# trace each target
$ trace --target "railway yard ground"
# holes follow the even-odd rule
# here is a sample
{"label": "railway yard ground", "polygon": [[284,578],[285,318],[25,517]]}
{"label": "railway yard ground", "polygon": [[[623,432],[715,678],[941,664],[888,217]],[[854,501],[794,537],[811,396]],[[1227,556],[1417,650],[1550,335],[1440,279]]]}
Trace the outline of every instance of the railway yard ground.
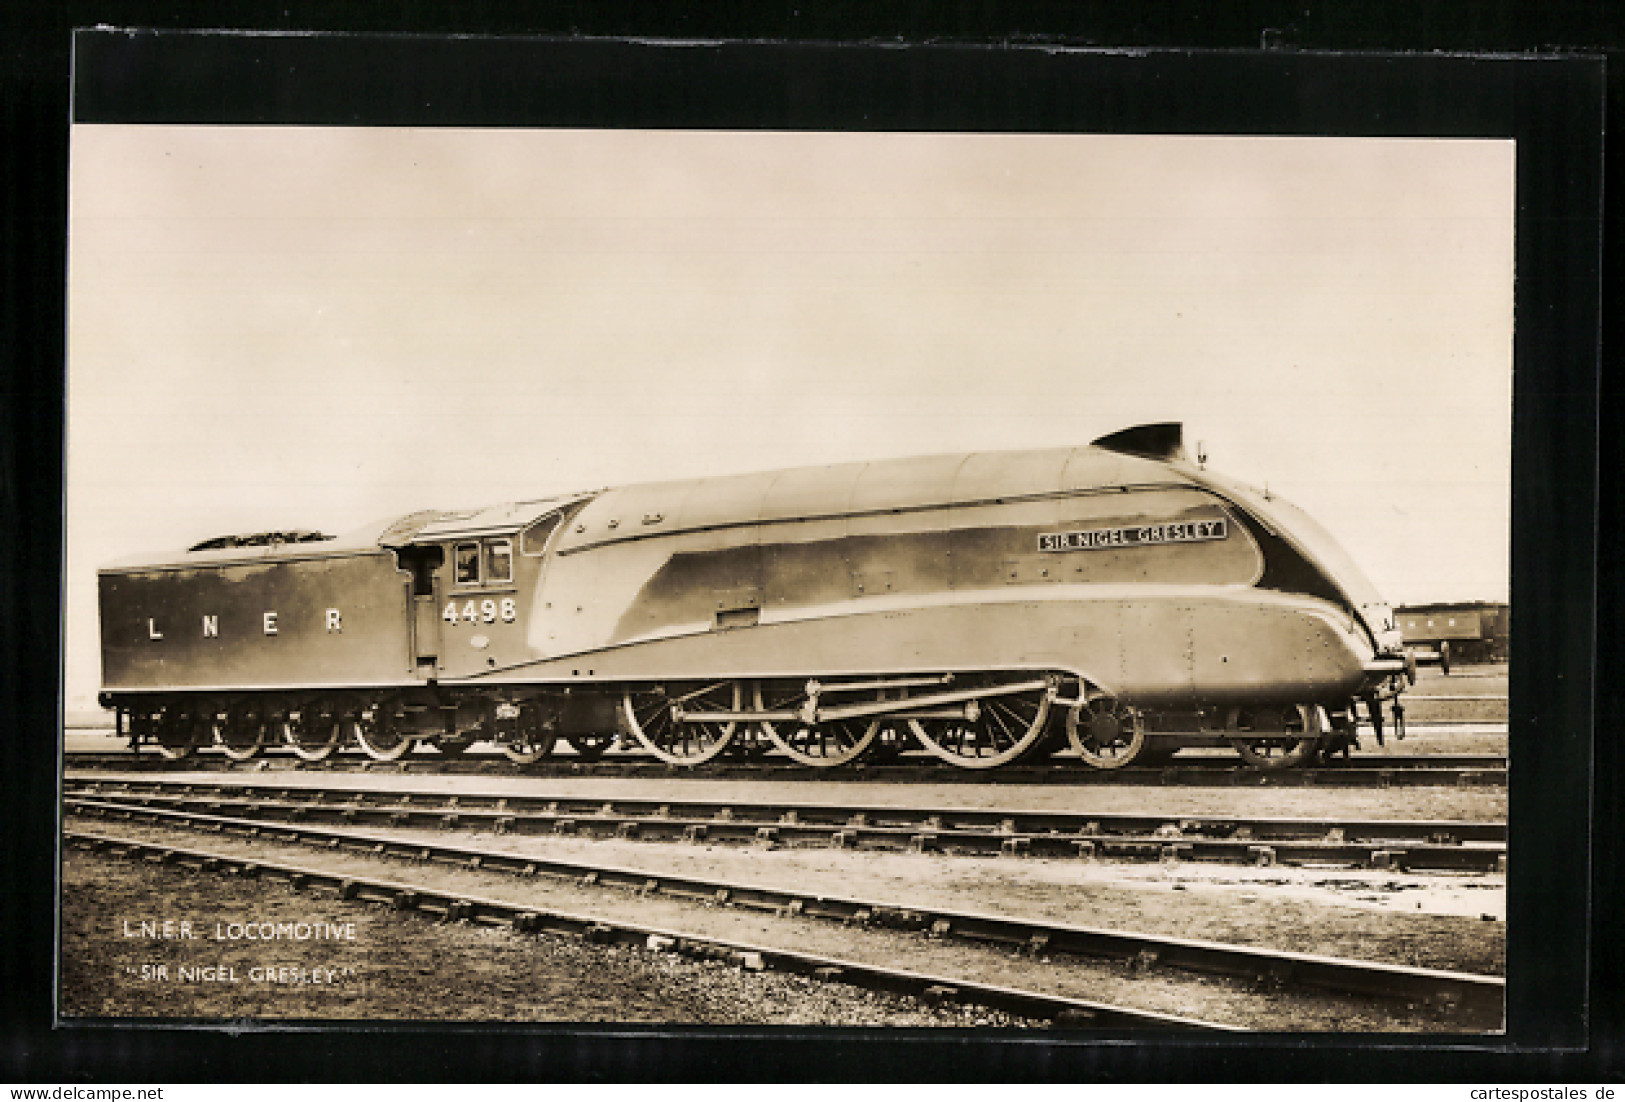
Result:
{"label": "railway yard ground", "polygon": [[[458,913],[384,907],[273,879],[198,870],[174,857],[131,860],[104,849],[64,847],[61,994],[65,1016],[219,1019],[431,1019],[705,1024],[1046,1028],[1089,1021],[995,1008],[968,996],[974,985],[991,985],[1243,1029],[1473,1033],[1499,1030],[1499,1017],[1413,979],[1407,991],[1374,995],[1294,983],[1274,964],[1251,976],[1171,967],[1152,949],[1121,958],[1054,951],[1042,938],[1023,945],[943,936],[959,917],[916,925],[824,919],[797,905],[753,906],[654,888],[668,877],[870,901],[907,913],[991,915],[1040,924],[1093,928],[1479,977],[1505,974],[1505,867],[1441,872],[1408,869],[1401,863],[1249,863],[1158,858],[987,856],[787,844],[766,835],[760,845],[508,832],[466,823],[434,829],[366,825],[373,850],[281,836],[76,814],[64,817],[64,830],[312,871],[312,879],[407,884],[417,891],[495,900],[529,911],[590,916],[599,931],[633,925],[674,932],[638,944],[454,920]],[[78,769],[68,760],[68,781],[95,779],[109,803],[124,780],[296,793],[323,789],[435,796],[693,801],[1199,817],[1506,822],[1504,785],[1281,787],[951,783],[649,777],[296,770]],[[1361,756],[1505,755],[1505,667],[1422,671],[1408,739],[1378,748],[1367,731]],[[776,950],[826,958],[946,979],[910,995],[771,968]],[[510,858],[577,863],[646,874],[648,890],[612,886],[595,876],[514,875],[495,866]],[[354,925],[354,938],[317,941],[229,937],[232,927],[316,921]],[[480,868],[465,860],[404,861],[382,850],[415,846],[466,846],[492,856]],[[68,753],[97,749],[105,733],[70,729]],[[163,920],[192,922],[193,937],[162,937]],[[736,947],[728,952],[680,951],[704,944]]]}

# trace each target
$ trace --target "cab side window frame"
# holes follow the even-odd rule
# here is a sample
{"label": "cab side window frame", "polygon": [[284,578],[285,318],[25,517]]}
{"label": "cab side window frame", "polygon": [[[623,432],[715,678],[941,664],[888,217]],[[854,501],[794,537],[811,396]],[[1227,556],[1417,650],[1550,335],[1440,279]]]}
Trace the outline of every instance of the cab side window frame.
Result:
{"label": "cab side window frame", "polygon": [[[504,538],[488,538],[482,541],[481,576],[483,584],[489,586],[513,584],[514,578],[513,563],[513,540]],[[502,568],[499,576],[497,569],[499,563]]]}
{"label": "cab side window frame", "polygon": [[480,542],[457,542],[453,548],[453,584],[460,587],[476,587],[482,584],[481,566],[483,557]]}

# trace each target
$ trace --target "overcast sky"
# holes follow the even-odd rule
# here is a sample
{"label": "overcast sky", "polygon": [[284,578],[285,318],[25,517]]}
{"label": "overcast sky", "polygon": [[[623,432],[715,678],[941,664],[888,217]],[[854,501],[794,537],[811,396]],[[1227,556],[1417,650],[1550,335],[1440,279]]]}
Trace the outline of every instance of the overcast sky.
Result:
{"label": "overcast sky", "polygon": [[918,453],[1079,444],[1134,423],[1180,419],[1216,470],[1271,487],[1328,526],[1393,603],[1507,597],[1515,152],[1511,142],[1250,138],[77,126],[71,132],[66,653],[68,706],[88,704],[99,680],[94,570],[106,561],[230,532],[300,526],[334,532],[420,508],[469,506],[626,482]]}

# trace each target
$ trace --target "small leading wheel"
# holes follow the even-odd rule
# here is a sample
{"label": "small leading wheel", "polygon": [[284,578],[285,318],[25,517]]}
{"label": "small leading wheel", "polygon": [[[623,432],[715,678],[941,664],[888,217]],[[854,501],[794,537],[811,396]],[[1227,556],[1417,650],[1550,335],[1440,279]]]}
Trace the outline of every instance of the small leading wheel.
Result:
{"label": "small leading wheel", "polygon": [[[817,768],[832,768],[852,762],[863,755],[875,742],[884,724],[882,717],[861,716],[845,719],[825,720],[812,725],[796,721],[760,721],[760,728],[771,743],[795,762]],[[807,682],[787,682],[756,683],[753,692],[755,706],[758,711],[799,711],[808,701]],[[841,702],[825,701],[824,707],[838,707]]]}
{"label": "small leading wheel", "polygon": [[250,701],[238,705],[228,710],[224,724],[216,728],[216,736],[225,755],[233,761],[247,761],[259,754],[268,740],[271,720],[262,704]]}
{"label": "small leading wheel", "polygon": [[674,682],[624,692],[623,711],[628,727],[644,747],[665,763],[691,766],[706,762],[723,753],[741,725],[737,720],[708,720],[704,718],[706,712],[740,712],[743,701],[743,686],[741,682],[724,680],[711,682]]}
{"label": "small leading wheel", "polygon": [[1258,769],[1273,770],[1295,767],[1309,762],[1319,750],[1318,709],[1312,706],[1234,708],[1226,719],[1227,738],[1247,765]]}
{"label": "small leading wheel", "polygon": [[[908,725],[915,738],[932,755],[957,767],[977,770],[995,768],[1019,760],[1043,742],[1049,713],[1050,698],[1047,686],[1040,685],[1014,692],[1007,691],[981,697],[965,705],[965,717],[909,717]],[[1000,682],[988,681],[983,683],[989,691],[998,691]],[[954,686],[970,688],[974,685],[956,681]]]}
{"label": "small leading wheel", "polygon": [[614,743],[617,737],[614,732],[578,732],[563,737],[581,762],[594,762],[599,760]]}
{"label": "small leading wheel", "polygon": [[1066,729],[1068,741],[1084,763],[1093,768],[1107,770],[1120,769],[1145,760],[1147,741],[1144,720],[1136,710],[1122,706],[1116,698],[1105,694],[1095,694],[1069,709],[1066,715]]}
{"label": "small leading wheel", "polygon": [[520,765],[531,765],[547,757],[552,753],[557,740],[554,732],[543,725],[539,708],[533,704],[524,704],[521,708],[512,737],[499,743],[502,753],[511,761]]}
{"label": "small leading wheel", "polygon": [[321,762],[332,756],[344,742],[345,730],[341,715],[335,709],[320,702],[312,702],[284,715],[281,724],[283,741],[296,756],[307,762]]}
{"label": "small leading wheel", "polygon": [[398,723],[387,707],[380,705],[352,717],[354,729],[358,743],[365,754],[374,761],[387,762],[396,761],[408,754],[414,748],[414,740],[410,732]]}

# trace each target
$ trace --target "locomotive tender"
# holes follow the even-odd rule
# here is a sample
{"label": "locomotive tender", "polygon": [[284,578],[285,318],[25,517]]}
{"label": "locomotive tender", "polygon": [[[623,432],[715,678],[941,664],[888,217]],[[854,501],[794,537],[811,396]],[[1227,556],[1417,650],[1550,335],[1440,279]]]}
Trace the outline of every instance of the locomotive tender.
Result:
{"label": "locomotive tender", "polygon": [[1336,542],[1297,508],[1189,462],[1177,423],[1130,428],[1076,448],[942,455],[637,485],[463,512],[419,512],[336,539],[302,531],[209,539],[178,555],[112,565],[99,572],[104,706],[117,708],[120,730],[174,758],[213,743],[240,760],[278,743],[315,762],[354,742],[373,759],[395,760],[425,742],[450,755],[485,739],[522,764],[550,755],[561,740],[589,760],[620,739],[672,764],[697,765],[723,754],[778,754],[808,766],[832,766],[919,749],[955,766],[983,770],[1070,746],[1084,765],[1108,769],[1164,757],[1183,746],[1231,744],[1253,766],[1287,766],[1354,745],[1361,702],[1380,737],[1384,702],[1398,710],[1409,667],[1392,612]]}

